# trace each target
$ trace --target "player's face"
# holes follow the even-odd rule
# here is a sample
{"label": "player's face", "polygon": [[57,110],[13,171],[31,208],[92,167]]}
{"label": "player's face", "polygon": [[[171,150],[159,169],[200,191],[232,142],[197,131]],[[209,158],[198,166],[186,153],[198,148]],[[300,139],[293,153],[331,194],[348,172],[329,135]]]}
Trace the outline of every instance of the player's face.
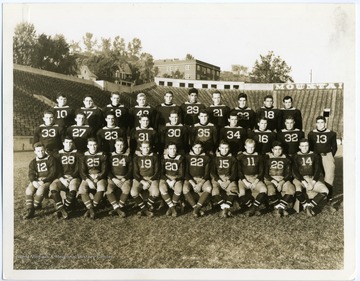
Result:
{"label": "player's face", "polygon": [[170,114],[169,118],[171,126],[172,125],[177,125],[178,123],[178,118],[179,120],[178,114]]}
{"label": "player's face", "polygon": [[321,130],[320,131],[325,129],[326,128],[326,124],[324,120],[321,119],[316,121],[316,126],[317,130]]}
{"label": "player's face", "polygon": [[117,141],[115,144],[115,149],[116,153],[120,153],[124,150],[125,144],[124,146],[124,142],[120,141]]}
{"label": "player's face", "polygon": [[198,96],[197,95],[196,93],[191,93],[188,97],[189,102],[192,103],[196,103],[197,101]]}
{"label": "player's face", "polygon": [[214,93],[212,97],[213,103],[215,105],[220,105],[221,101],[221,95],[218,93]]}
{"label": "player's face", "polygon": [[197,144],[193,146],[192,149],[195,155],[200,155],[202,151],[202,146],[201,144]]}
{"label": "player's face", "polygon": [[64,149],[66,151],[71,151],[73,145],[73,141],[69,139],[65,139],[63,143]]}
{"label": "player's face", "polygon": [[239,107],[242,108],[246,108],[246,104],[247,102],[246,98],[242,97],[238,100]]}
{"label": "player's face", "polygon": [[267,98],[266,100],[265,98],[264,105],[265,107],[269,108],[273,106],[273,99],[269,98]]}
{"label": "player's face", "polygon": [[120,96],[118,95],[112,95],[110,99],[111,99],[111,103],[114,107],[115,106],[119,105],[120,101]]}
{"label": "player's face", "polygon": [[261,131],[265,131],[267,128],[267,120],[260,120],[258,124],[259,130]]}
{"label": "player's face", "polygon": [[81,126],[84,125],[86,118],[84,115],[80,114],[78,114],[75,119],[77,126]]}
{"label": "player's face", "polygon": [[292,130],[294,128],[294,124],[295,124],[294,120],[290,119],[286,119],[285,122],[285,126],[287,130]]}
{"label": "player's face", "polygon": [[138,97],[137,100],[138,105],[142,107],[146,105],[146,98],[144,97]]}
{"label": "player's face", "polygon": [[255,144],[253,143],[246,143],[245,145],[245,149],[248,154],[250,154],[254,153],[255,148]]}
{"label": "player's face", "polygon": [[176,145],[169,145],[168,148],[168,155],[171,157],[175,157],[177,152],[177,150]]}
{"label": "player's face", "polygon": [[272,148],[273,155],[276,157],[278,157],[282,155],[282,151],[283,151],[281,146],[276,146]]}
{"label": "player's face", "polygon": [[90,97],[86,97],[83,102],[84,103],[84,107],[86,108],[90,108],[93,107],[94,103],[92,98]]}
{"label": "player's face", "polygon": [[198,117],[199,119],[200,124],[206,124],[208,121],[208,115],[205,113],[200,113]]}
{"label": "player's face", "polygon": [[173,99],[173,95],[169,93],[166,93],[164,96],[164,100],[165,104],[171,104]]}
{"label": "player's face", "polygon": [[90,153],[93,154],[97,152],[98,144],[96,142],[92,141],[90,141],[89,143],[88,141],[87,148],[88,148]]}
{"label": "player's face", "polygon": [[146,143],[144,144],[142,144],[140,148],[141,151],[143,155],[148,155],[150,152],[150,145]]}
{"label": "player's face", "polygon": [[228,154],[229,150],[229,145],[225,144],[221,144],[219,147],[220,154],[224,156]]}
{"label": "player's face", "polygon": [[107,127],[114,127],[115,125],[115,117],[112,115],[108,115],[106,118]]}
{"label": "player's face", "polygon": [[39,158],[43,158],[44,157],[46,152],[45,151],[45,147],[41,146],[39,147],[35,147],[34,151],[35,155]]}
{"label": "player's face", "polygon": [[60,96],[56,99],[58,107],[62,107],[66,105],[67,103],[67,98],[62,96]]}
{"label": "player's face", "polygon": [[54,121],[54,116],[51,114],[45,114],[43,118],[44,124],[47,125],[52,125]]}
{"label": "player's face", "polygon": [[309,149],[309,143],[307,142],[302,142],[299,144],[299,148],[301,152],[302,153],[304,153],[302,154],[308,153]]}
{"label": "player's face", "polygon": [[140,127],[143,128],[148,128],[149,124],[149,119],[146,117],[142,117],[139,121]]}
{"label": "player's face", "polygon": [[230,116],[228,120],[229,122],[229,126],[231,127],[235,127],[237,126],[238,118],[237,116]]}
{"label": "player's face", "polygon": [[292,107],[292,103],[291,99],[286,99],[288,100],[283,101],[284,108],[286,109],[290,109]]}

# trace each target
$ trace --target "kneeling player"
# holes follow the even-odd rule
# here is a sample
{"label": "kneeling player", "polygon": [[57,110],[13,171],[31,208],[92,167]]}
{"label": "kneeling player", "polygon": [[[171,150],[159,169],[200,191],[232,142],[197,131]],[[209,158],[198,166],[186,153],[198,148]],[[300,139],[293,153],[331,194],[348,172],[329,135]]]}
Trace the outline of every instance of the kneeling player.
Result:
{"label": "kneeling player", "polygon": [[[110,158],[110,170],[108,176],[108,182],[106,194],[108,200],[113,207],[113,209],[109,214],[117,214],[121,217],[127,216],[123,210],[130,192],[132,181],[132,160],[127,149],[127,144],[126,139],[119,138],[115,140],[115,151],[111,153]],[[119,201],[117,199],[115,193],[116,189],[120,189],[122,193],[121,193]]]}
{"label": "kneeling player", "polygon": [[[186,172],[184,185],[183,189],[183,193],[186,199],[193,209],[193,215],[196,217],[204,215],[204,213],[201,209],[211,193],[212,187],[210,181],[210,157],[202,152],[203,147],[201,141],[195,141],[192,146],[189,155],[186,156]],[[199,199],[196,203],[194,197],[191,192],[191,188],[195,193],[199,194]]]}
{"label": "kneeling player", "polygon": [[[133,184],[131,190],[131,195],[134,199],[137,204],[140,208],[138,215],[141,216],[146,215],[144,216],[154,217],[153,209],[154,209],[153,205],[159,195],[159,165],[158,154],[151,152],[151,146],[149,141],[143,141],[140,146],[140,153],[135,155],[133,159]],[[147,206],[140,195],[144,190],[149,190],[149,196]]]}
{"label": "kneeling player", "polygon": [[[293,202],[295,192],[295,188],[291,181],[292,174],[291,171],[291,160],[287,156],[283,154],[282,144],[275,140],[272,144],[272,151],[266,155],[265,162],[265,183],[267,187],[269,199],[274,198],[271,202],[274,206],[274,215],[280,217],[284,215],[288,215],[289,204],[291,206]],[[277,192],[279,193],[281,198],[279,204],[277,197]]]}
{"label": "kneeling player", "polygon": [[238,187],[236,182],[237,174],[237,161],[230,152],[230,146],[226,141],[222,140],[220,143],[219,148],[212,160],[212,167],[211,171],[212,183],[212,195],[217,204],[222,208],[221,216],[225,218],[232,215],[229,209],[233,204],[234,199],[238,196]]}
{"label": "kneeling player", "polygon": [[54,157],[46,154],[44,144],[38,142],[34,144],[34,152],[36,156],[29,164],[29,170],[28,174],[30,183],[26,189],[25,193],[26,197],[26,205],[27,211],[25,215],[24,214],[24,219],[29,219],[33,217],[35,213],[35,209],[41,208],[41,203],[45,195],[48,193],[50,184],[56,177],[57,172],[56,167],[56,161]]}
{"label": "kneeling player", "polygon": [[[267,198],[267,189],[263,181],[264,172],[263,159],[262,155],[255,151],[256,142],[252,139],[246,139],[245,144],[245,151],[238,155],[238,175],[239,179],[238,183],[239,191],[239,202],[241,207],[245,205],[245,206],[250,208],[248,215],[250,217],[254,215],[261,215],[260,205],[264,203]],[[251,195],[246,191],[251,190]]]}
{"label": "kneeling player", "polygon": [[[295,196],[299,200],[306,212],[308,216],[313,216],[317,213],[313,209],[318,206],[320,202],[324,200],[328,195],[329,190],[323,182],[319,181],[321,170],[321,160],[319,155],[309,150],[309,141],[304,138],[300,140],[300,146],[299,144],[300,151],[294,156],[293,163],[293,170],[294,178],[293,182],[296,188]],[[308,203],[303,193],[304,188],[309,199]]]}
{"label": "kneeling player", "polygon": [[[86,151],[82,157],[80,168],[80,175],[82,179],[79,190],[83,202],[88,210],[86,212],[84,216],[95,220],[95,212],[94,210],[98,205],[102,199],[107,185],[106,177],[107,175],[107,159],[106,155],[102,152],[98,150],[98,144],[96,138],[89,138],[87,148],[88,146],[88,151]],[[93,201],[91,200],[88,192],[95,193]]]}
{"label": "kneeling player", "polygon": [[[178,215],[175,207],[179,201],[182,192],[185,169],[184,164],[184,157],[177,153],[177,146],[173,143],[170,142],[166,148],[167,153],[162,157],[161,164],[161,176],[159,188],[162,197],[169,207],[169,208],[166,214],[170,216],[176,217]],[[173,190],[173,195],[171,199],[169,195],[168,190],[169,188]]]}

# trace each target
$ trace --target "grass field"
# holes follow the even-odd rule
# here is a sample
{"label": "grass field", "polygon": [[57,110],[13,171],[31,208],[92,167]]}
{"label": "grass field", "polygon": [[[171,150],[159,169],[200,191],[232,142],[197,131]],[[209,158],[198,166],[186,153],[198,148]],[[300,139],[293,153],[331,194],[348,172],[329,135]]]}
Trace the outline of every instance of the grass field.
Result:
{"label": "grass field", "polygon": [[[332,213],[327,205],[317,217],[307,217],[304,212],[278,219],[269,214],[249,218],[240,213],[232,218],[224,219],[213,213],[196,219],[188,212],[174,219],[164,216],[164,212],[153,218],[130,216],[124,219],[107,216],[110,207],[103,208],[97,220],[83,219],[84,209],[80,209],[73,217],[66,221],[57,219],[54,215],[53,203],[49,200],[43,200],[43,210],[37,211],[35,219],[23,221],[22,216],[25,211],[25,188],[28,183],[27,173],[29,161],[33,158],[33,152],[15,152],[14,157],[14,270],[31,269],[102,269],[125,268],[214,268],[261,269],[342,269],[344,265],[344,220],[342,203],[337,212]],[[340,152],[336,159],[335,197],[342,201],[343,185],[343,159]]]}

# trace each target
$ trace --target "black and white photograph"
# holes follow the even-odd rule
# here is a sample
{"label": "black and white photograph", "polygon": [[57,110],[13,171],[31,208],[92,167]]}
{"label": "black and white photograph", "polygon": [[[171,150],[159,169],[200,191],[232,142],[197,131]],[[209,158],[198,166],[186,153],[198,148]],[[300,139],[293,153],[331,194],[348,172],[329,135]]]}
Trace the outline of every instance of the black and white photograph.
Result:
{"label": "black and white photograph", "polygon": [[3,278],[13,280],[351,280],[356,278],[356,145],[357,116],[356,111],[356,12],[359,8],[355,2],[291,3],[210,2],[205,3],[173,2],[53,3],[3,3],[2,115],[3,119]]}

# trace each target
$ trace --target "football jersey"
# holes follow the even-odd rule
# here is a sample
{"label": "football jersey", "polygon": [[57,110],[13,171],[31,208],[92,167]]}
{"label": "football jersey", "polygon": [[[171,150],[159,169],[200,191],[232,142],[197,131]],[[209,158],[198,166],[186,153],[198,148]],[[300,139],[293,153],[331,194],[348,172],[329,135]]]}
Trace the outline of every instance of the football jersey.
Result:
{"label": "football jersey", "polygon": [[305,136],[304,132],[298,129],[290,130],[283,129],[277,133],[277,140],[281,142],[283,146],[283,150],[284,154],[294,154],[298,152],[299,150],[299,143],[300,139],[304,138]]}
{"label": "football jersey", "polygon": [[44,124],[41,125],[35,129],[34,133],[33,144],[37,143],[35,142],[40,142],[44,144],[45,148],[50,151],[57,151],[61,149],[62,147],[62,141],[64,136],[63,129],[58,125],[57,124],[48,126]]}
{"label": "football jersey", "polygon": [[201,110],[206,108],[205,105],[199,102],[194,103],[186,102],[181,105],[181,108],[183,116],[182,121],[183,119],[183,124],[190,126],[192,126],[198,122],[199,121],[198,116],[198,115]]}
{"label": "football jersey", "polygon": [[149,117],[149,127],[154,127],[155,123],[156,113],[155,109],[148,105],[143,107],[136,105],[129,110],[129,114],[131,119],[131,128],[135,128],[135,127],[139,126],[139,120],[142,115],[148,115]]}
{"label": "football jersey", "polygon": [[192,179],[195,177],[204,178],[202,179],[209,180],[210,178],[210,157],[204,153],[199,154],[201,155],[196,155],[191,151],[186,157],[186,169],[185,178],[188,180]]}
{"label": "football jersey", "polygon": [[275,157],[272,153],[268,153],[265,157],[265,178],[270,181],[275,177],[283,177],[283,180],[286,181],[290,180],[291,178],[292,173],[291,160],[288,158],[283,153],[280,157]]}
{"label": "football jersey", "polygon": [[241,127],[234,127],[226,126],[223,128],[221,128],[220,133],[220,137],[219,141],[224,140],[228,142],[230,146],[230,150],[235,156],[240,150],[241,152],[244,148],[244,143],[247,137],[247,130]]}
{"label": "football jersey", "polygon": [[121,138],[125,139],[125,149],[127,149],[127,138],[126,131],[123,129],[119,127],[104,127],[98,131],[97,134],[97,138],[99,146],[101,151],[107,153],[115,151],[115,147],[114,147],[116,139]]}
{"label": "football jersey", "polygon": [[255,111],[248,107],[244,108],[237,107],[232,110],[233,111],[235,111],[238,117],[238,125],[244,128],[252,130],[255,128],[256,120],[256,116]]}
{"label": "football jersey", "polygon": [[84,125],[80,126],[76,125],[73,125],[68,128],[67,129],[67,135],[72,137],[76,148],[79,152],[84,153],[87,149],[87,139],[93,137],[93,132],[92,128],[88,125]]}
{"label": "football jersey", "polygon": [[274,107],[269,108],[262,106],[264,107],[259,108],[256,113],[256,117],[257,121],[260,117],[264,117],[267,118],[267,129],[271,130],[272,131],[277,130],[277,131],[282,127],[280,123],[281,121],[281,113],[279,109],[275,109]]}
{"label": "football jersey", "polygon": [[210,105],[207,109],[209,116],[210,123],[214,124],[217,128],[220,128],[226,126],[228,123],[228,117],[230,112],[230,108],[228,106],[224,105]]}
{"label": "football jersey", "polygon": [[121,104],[114,106],[111,104],[106,105],[108,106],[103,107],[103,109],[102,109],[104,117],[106,117],[108,113],[113,113],[115,116],[115,125],[125,130],[130,126],[130,122],[129,109],[125,105]]}
{"label": "football jersey", "polygon": [[262,180],[264,175],[263,155],[262,157],[262,155],[256,152],[249,154],[247,152],[243,152],[245,153],[242,153],[237,156],[238,164],[238,176],[240,180],[246,179],[245,178],[245,176],[253,176],[257,175],[258,179]]}
{"label": "football jersey", "polygon": [[119,153],[119,154],[114,151],[109,157],[110,169],[108,176],[111,179],[117,176],[123,177],[127,180],[132,178],[133,166],[132,159],[129,153]]}
{"label": "football jersey", "polygon": [[150,147],[154,150],[156,151],[157,139],[157,132],[152,128],[145,128],[143,129],[139,127],[138,127],[131,129],[130,136],[130,147],[131,153],[133,153],[137,150],[138,152],[140,149],[141,143],[145,141],[149,141],[150,143]]}
{"label": "football jersey", "polygon": [[191,129],[191,137],[190,142],[192,145],[195,141],[199,141],[202,142],[204,152],[212,151],[217,145],[217,130],[213,123],[208,123],[205,125],[203,125],[199,123],[196,123]]}
{"label": "football jersey", "polygon": [[178,181],[179,180],[183,180],[185,175],[185,167],[184,158],[183,156],[178,154],[173,158],[172,158],[168,155],[163,155],[163,156],[161,160],[161,179],[165,180],[169,179],[173,180],[174,179]]}
{"label": "football jersey", "polygon": [[185,150],[187,150],[188,142],[189,142],[188,137],[188,132],[187,127],[181,124],[176,125],[172,125],[168,122],[163,128],[161,132],[161,142],[163,147],[167,147],[170,142],[172,142],[176,144],[178,151]]}
{"label": "football jersey", "polygon": [[228,153],[228,154],[224,156],[222,155],[218,152],[216,152],[216,156],[212,157],[211,166],[211,177],[215,180],[217,181],[221,178],[218,176],[224,176],[228,177],[230,181],[232,181],[236,180],[237,176],[237,160],[233,157],[231,153]]}
{"label": "football jersey", "polygon": [[107,175],[107,159],[106,155],[102,152],[101,151],[94,154],[92,154],[88,151],[87,151],[81,156],[80,175],[83,180],[89,179],[93,180],[92,179],[89,174],[98,174],[97,180],[105,179]]}
{"label": "football jersey", "polygon": [[80,163],[79,156],[80,158],[79,152],[75,149],[74,149],[70,151],[66,151],[62,149],[54,156],[57,158],[60,165],[60,173],[59,177],[66,175],[68,175],[72,177],[73,178],[79,178],[79,167]]}
{"label": "football jersey", "polygon": [[158,154],[154,153],[150,153],[149,155],[145,155],[139,154],[134,156],[133,161],[133,178],[140,182],[142,180],[146,177],[150,178],[152,180],[158,180],[160,175],[160,167],[159,163]]}
{"label": "football jersey", "polygon": [[44,183],[51,182],[55,179],[58,174],[56,162],[55,158],[53,156],[47,155],[46,157],[40,158],[37,157],[32,160],[29,164],[28,179],[29,177],[30,182],[37,181],[41,178]]}
{"label": "football jersey", "polygon": [[321,153],[326,153],[330,152],[334,155],[336,154],[337,148],[336,133],[328,129],[321,131],[315,129],[309,133],[308,136],[309,143],[310,147],[310,150],[320,154]]}
{"label": "football jersey", "polygon": [[271,151],[271,147],[272,143],[276,138],[276,134],[270,130],[262,131],[261,131],[257,129],[254,130],[249,132],[249,138],[255,140],[256,144],[256,146],[255,150],[261,154],[265,154]]}
{"label": "football jersey", "polygon": [[61,127],[62,127],[66,128],[75,123],[74,118],[75,120],[74,109],[66,105],[66,106],[61,107],[55,106],[51,109],[54,113],[55,124],[57,124]]}
{"label": "football jersey", "polygon": [[293,117],[294,121],[295,121],[294,128],[296,128],[300,130],[302,130],[302,115],[300,110],[292,107],[288,109],[282,108],[280,110],[281,114],[281,118],[280,125],[281,123],[281,128],[285,128],[285,122],[286,118],[290,116]]}
{"label": "football jersey", "polygon": [[180,107],[175,104],[168,105],[164,103],[161,103],[163,104],[157,106],[156,109],[156,120],[155,124],[156,128],[160,128],[166,125],[169,121],[170,112],[173,111],[177,112],[179,118],[178,123],[182,123],[182,115]]}
{"label": "football jersey", "polygon": [[317,154],[310,151],[309,152],[304,154],[300,152],[297,153],[293,158],[293,174],[295,178],[301,181],[304,180],[304,176],[312,176],[315,181],[318,181],[320,176],[321,170],[321,163],[320,156]]}
{"label": "football jersey", "polygon": [[104,119],[103,114],[100,108],[99,108],[95,106],[90,108],[81,107],[76,113],[79,112],[81,112],[85,114],[86,118],[85,124],[90,126],[93,130],[95,134],[99,129],[101,129],[104,123]]}

